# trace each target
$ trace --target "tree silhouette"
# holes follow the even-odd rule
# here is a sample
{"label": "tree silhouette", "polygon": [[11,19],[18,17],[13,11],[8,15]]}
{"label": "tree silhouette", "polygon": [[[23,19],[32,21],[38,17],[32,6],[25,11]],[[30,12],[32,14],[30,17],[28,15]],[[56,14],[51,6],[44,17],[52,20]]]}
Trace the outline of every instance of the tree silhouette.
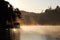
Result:
{"label": "tree silhouette", "polygon": [[[0,40],[11,40],[10,31],[11,28],[20,28],[13,25],[19,25],[19,23],[15,23],[16,21],[16,17],[21,18],[20,16],[21,14],[19,10],[20,9],[15,9],[15,11],[13,7],[9,2],[2,0],[0,0]],[[9,30],[6,30],[7,29]]]}
{"label": "tree silhouette", "polygon": [[39,24],[48,25],[60,25],[60,7],[58,6],[57,5],[55,9],[51,9],[50,7],[50,9],[46,9],[45,12],[40,14]]}

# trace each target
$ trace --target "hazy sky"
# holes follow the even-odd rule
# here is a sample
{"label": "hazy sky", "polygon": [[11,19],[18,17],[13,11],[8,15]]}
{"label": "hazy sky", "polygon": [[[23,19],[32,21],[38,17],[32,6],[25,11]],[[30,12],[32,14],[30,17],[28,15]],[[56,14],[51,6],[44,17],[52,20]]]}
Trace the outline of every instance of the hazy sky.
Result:
{"label": "hazy sky", "polygon": [[44,10],[50,7],[50,5],[53,9],[54,8],[58,5],[60,6],[60,0],[6,0],[8,1],[15,7],[20,8],[18,9],[23,10],[31,12],[42,12],[42,10]]}

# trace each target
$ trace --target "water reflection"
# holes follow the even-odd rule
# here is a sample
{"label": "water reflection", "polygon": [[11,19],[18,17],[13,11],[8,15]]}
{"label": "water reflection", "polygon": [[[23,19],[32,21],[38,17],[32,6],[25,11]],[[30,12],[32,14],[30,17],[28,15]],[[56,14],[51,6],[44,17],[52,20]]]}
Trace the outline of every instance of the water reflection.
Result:
{"label": "water reflection", "polygon": [[12,40],[20,40],[20,28],[15,28],[11,29],[11,36]]}
{"label": "water reflection", "polygon": [[21,26],[21,30],[22,29],[20,33],[21,33],[20,37],[21,35],[20,40],[60,40],[60,26]]}

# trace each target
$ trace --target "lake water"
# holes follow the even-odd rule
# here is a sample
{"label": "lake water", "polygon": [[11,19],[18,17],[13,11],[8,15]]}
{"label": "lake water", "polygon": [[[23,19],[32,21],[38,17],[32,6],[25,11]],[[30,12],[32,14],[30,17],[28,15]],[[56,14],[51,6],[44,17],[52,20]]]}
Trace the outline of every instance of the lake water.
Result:
{"label": "lake water", "polygon": [[[21,26],[20,33],[20,40],[60,40],[60,26],[44,26],[38,25],[34,26],[30,25],[28,26]],[[17,35],[17,37],[18,37],[18,36]]]}

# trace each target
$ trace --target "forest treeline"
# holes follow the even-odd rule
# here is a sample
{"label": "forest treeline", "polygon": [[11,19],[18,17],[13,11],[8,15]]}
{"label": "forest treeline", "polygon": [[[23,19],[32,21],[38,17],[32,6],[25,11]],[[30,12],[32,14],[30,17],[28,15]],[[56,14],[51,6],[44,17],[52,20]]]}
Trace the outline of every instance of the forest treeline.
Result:
{"label": "forest treeline", "polygon": [[31,12],[21,11],[21,15],[22,19],[20,20],[21,22],[21,24],[30,25],[38,25],[36,24],[41,25],[60,25],[60,7],[58,6],[57,5],[55,9],[52,9],[50,6],[50,8],[45,10],[45,12],[39,13],[35,13]]}

